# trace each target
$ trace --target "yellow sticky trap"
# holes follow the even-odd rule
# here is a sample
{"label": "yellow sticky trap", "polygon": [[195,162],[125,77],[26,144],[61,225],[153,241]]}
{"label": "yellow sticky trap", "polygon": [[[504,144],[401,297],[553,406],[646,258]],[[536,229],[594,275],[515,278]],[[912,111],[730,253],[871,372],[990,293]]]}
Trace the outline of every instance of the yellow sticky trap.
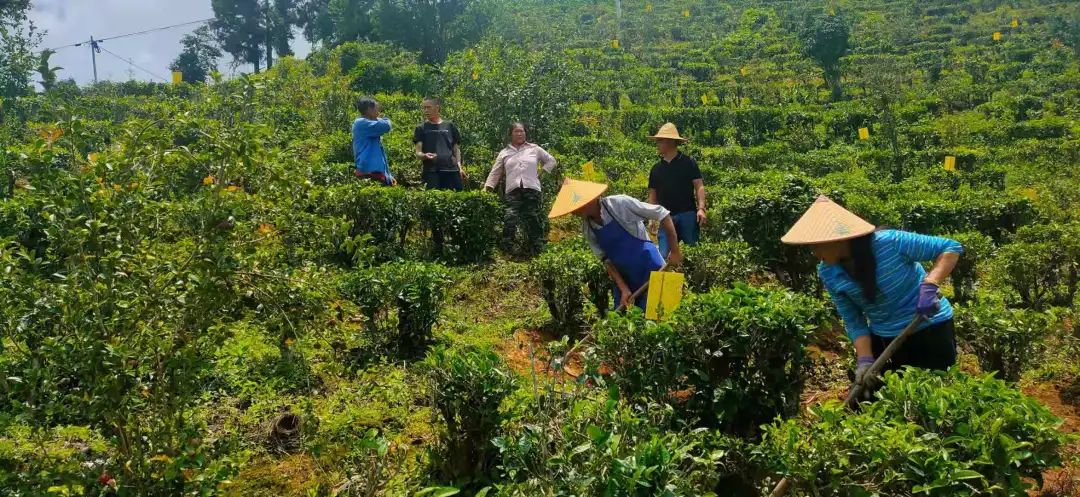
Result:
{"label": "yellow sticky trap", "polygon": [[687,9],[682,12],[683,17],[688,18],[690,17],[690,11],[691,10]]}
{"label": "yellow sticky trap", "polygon": [[183,73],[180,71],[173,71],[172,74],[172,84],[178,84],[182,82],[183,80]]}
{"label": "yellow sticky trap", "polygon": [[956,171],[956,160],[955,156],[945,156],[943,166],[946,171]]}
{"label": "yellow sticky trap", "polygon": [[1032,188],[1024,188],[1020,190],[1021,194],[1027,198],[1032,201],[1036,201],[1038,198],[1038,193],[1036,189]]}
{"label": "yellow sticky trap", "polygon": [[1011,22],[1011,27],[1014,28],[1018,28],[1019,26],[1019,22],[1018,18],[1013,18],[1013,20]]}
{"label": "yellow sticky trap", "polygon": [[994,32],[992,36],[992,39],[995,41],[1000,41],[1002,38],[1002,36],[1000,32]]}
{"label": "yellow sticky trap", "polygon": [[702,94],[701,97],[702,106],[703,105],[707,105],[709,101],[708,97],[706,94]]}
{"label": "yellow sticky trap", "polygon": [[645,7],[645,12],[652,12],[653,10],[653,4],[651,3],[647,3]]}
{"label": "yellow sticky trap", "polygon": [[742,67],[741,69],[740,67],[740,75],[744,77],[748,75],[748,70],[746,67]]}
{"label": "yellow sticky trap", "polygon": [[477,80],[479,79],[479,72],[474,70],[472,74],[472,80],[476,81]]}
{"label": "yellow sticky trap", "polygon": [[869,132],[868,128],[864,127],[858,129],[858,136],[860,140],[868,140],[869,138]]}
{"label": "yellow sticky trap", "polygon": [[589,181],[595,181],[596,177],[596,172],[594,163],[591,161],[585,163],[582,167],[582,173],[585,179]]}
{"label": "yellow sticky trap", "polygon": [[614,49],[619,49],[620,47],[620,43],[618,39],[613,39],[611,42],[611,47]]}
{"label": "yellow sticky trap", "polygon": [[655,271],[651,273],[646,306],[646,318],[656,320],[662,319],[671,315],[678,307],[681,302],[685,277],[682,273]]}

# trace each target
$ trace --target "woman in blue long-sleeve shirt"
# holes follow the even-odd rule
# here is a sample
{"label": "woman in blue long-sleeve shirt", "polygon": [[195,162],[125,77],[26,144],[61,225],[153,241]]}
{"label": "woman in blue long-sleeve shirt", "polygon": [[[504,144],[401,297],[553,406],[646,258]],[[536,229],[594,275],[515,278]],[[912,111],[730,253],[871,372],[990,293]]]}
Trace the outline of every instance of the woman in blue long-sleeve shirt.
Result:
{"label": "woman in blue long-sleeve shirt", "polygon": [[[885,370],[909,366],[931,369],[947,369],[955,363],[956,355],[952,308],[947,299],[939,297],[938,287],[951,273],[963,249],[957,241],[896,230],[880,230],[822,195],[782,239],[784,243],[809,246],[820,261],[818,272],[842,319],[857,356],[856,382],[861,382],[867,369],[895,337],[920,313],[925,319],[921,326],[893,356]],[[921,265],[924,261],[935,262],[929,274]]]}
{"label": "woman in blue long-sleeve shirt", "polygon": [[363,97],[357,101],[356,108],[362,116],[354,121],[352,130],[355,165],[355,173],[357,177],[374,179],[388,186],[396,184],[396,180],[390,172],[386,153],[381,141],[381,137],[390,131],[392,126],[389,119],[381,116],[381,109],[378,103],[371,97]]}

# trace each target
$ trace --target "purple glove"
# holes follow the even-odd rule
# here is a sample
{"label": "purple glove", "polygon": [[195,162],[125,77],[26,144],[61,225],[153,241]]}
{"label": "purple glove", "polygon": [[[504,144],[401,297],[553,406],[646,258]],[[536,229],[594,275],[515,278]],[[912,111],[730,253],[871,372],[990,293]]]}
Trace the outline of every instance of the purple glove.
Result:
{"label": "purple glove", "polygon": [[932,283],[924,282],[919,287],[918,299],[916,306],[917,313],[927,317],[935,315],[939,311],[940,305],[940,299],[938,295],[939,290],[938,286]]}

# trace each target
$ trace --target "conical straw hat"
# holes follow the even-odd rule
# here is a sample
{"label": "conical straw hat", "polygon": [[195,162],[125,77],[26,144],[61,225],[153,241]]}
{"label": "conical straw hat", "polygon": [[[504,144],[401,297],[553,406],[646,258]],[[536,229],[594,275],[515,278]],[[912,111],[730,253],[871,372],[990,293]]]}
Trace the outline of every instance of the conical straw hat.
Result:
{"label": "conical straw hat", "polygon": [[649,137],[649,138],[654,140],[661,139],[670,139],[685,142],[689,140],[687,138],[681,137],[676,126],[672,123],[668,122],[661,126],[661,127],[657,134]]}
{"label": "conical straw hat", "polygon": [[823,195],[818,197],[812,205],[781,239],[783,243],[794,245],[804,245],[825,243],[852,239],[875,232],[876,227],[837,204],[827,197]]}
{"label": "conical straw hat", "polygon": [[604,184],[566,178],[554,202],[548,217],[553,218],[559,217],[574,212],[602,194],[609,186]]}

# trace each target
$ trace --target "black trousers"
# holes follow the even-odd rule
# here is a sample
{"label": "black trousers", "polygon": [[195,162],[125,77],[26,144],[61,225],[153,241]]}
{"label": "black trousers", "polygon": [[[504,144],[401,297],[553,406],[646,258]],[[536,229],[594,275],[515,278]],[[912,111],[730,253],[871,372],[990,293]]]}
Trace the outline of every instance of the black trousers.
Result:
{"label": "black trousers", "polygon": [[[898,370],[905,366],[911,366],[924,369],[939,370],[945,370],[955,364],[957,356],[954,326],[954,321],[950,320],[927,327],[911,335],[885,366],[882,372],[892,370]],[[874,357],[879,357],[893,339],[885,338],[871,334],[872,349]]]}

